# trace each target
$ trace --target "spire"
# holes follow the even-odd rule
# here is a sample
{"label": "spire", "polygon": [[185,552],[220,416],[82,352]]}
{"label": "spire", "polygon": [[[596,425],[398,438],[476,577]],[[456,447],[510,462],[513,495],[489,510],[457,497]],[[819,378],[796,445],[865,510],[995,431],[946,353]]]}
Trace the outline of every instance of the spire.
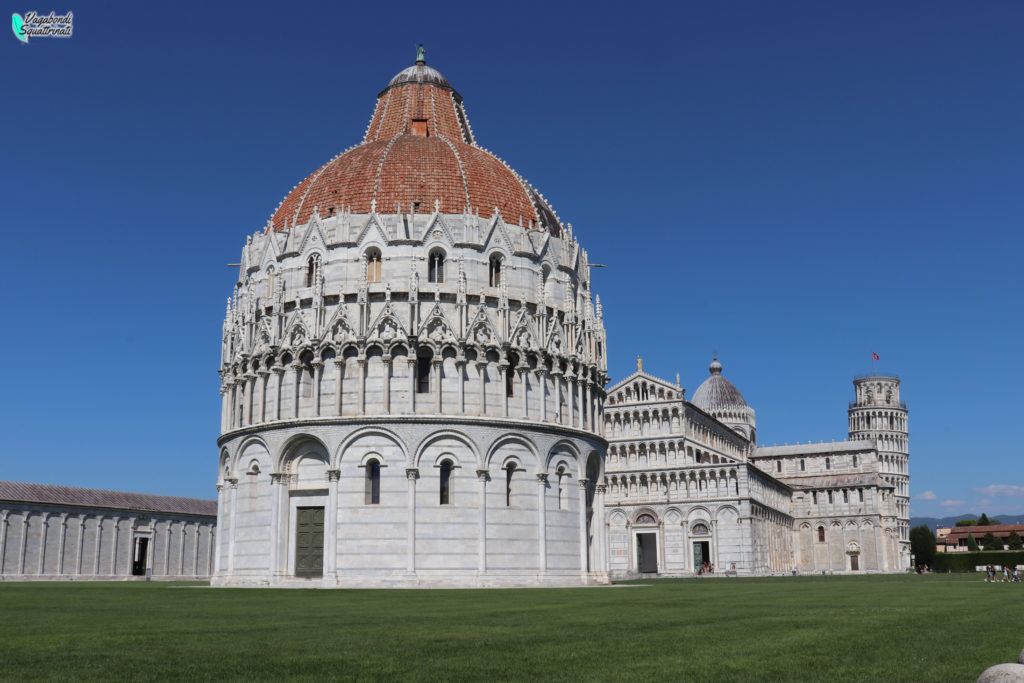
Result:
{"label": "spire", "polygon": [[419,44],[417,49],[416,60],[416,65],[426,65],[425,56],[425,50],[423,44]]}
{"label": "spire", "polygon": [[643,357],[637,356],[637,372],[642,372],[643,370],[643,363],[642,358]]}

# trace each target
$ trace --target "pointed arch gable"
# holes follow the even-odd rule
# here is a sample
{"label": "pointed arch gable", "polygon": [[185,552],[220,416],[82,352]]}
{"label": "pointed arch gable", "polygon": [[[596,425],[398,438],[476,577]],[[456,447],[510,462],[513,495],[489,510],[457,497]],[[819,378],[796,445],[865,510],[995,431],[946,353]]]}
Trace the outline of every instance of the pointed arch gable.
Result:
{"label": "pointed arch gable", "polygon": [[275,472],[286,473],[295,459],[311,451],[319,451],[319,455],[324,459],[325,464],[329,464],[329,450],[325,443],[317,437],[307,433],[299,433],[292,436],[285,441],[274,464]]}

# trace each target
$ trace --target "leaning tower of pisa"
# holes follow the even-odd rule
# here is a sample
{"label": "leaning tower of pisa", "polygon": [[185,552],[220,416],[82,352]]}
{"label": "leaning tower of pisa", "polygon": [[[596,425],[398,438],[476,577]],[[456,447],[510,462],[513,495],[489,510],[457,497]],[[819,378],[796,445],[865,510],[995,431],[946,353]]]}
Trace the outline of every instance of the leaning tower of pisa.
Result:
{"label": "leaning tower of pisa", "polygon": [[910,554],[909,531],[909,478],[908,413],[906,405],[900,398],[900,378],[890,375],[882,376],[873,374],[854,378],[856,398],[849,406],[849,436],[851,440],[864,439],[876,441],[878,451],[878,473],[883,479],[894,487],[896,523],[900,551],[899,568],[909,567]]}

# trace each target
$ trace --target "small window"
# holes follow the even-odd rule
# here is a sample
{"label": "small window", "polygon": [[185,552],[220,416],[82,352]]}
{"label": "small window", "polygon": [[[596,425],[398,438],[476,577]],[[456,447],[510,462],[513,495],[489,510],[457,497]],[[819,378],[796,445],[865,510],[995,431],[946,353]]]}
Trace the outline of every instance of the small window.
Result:
{"label": "small window", "polygon": [[446,505],[450,504],[451,496],[451,479],[453,466],[451,460],[445,460],[441,463],[440,472],[440,505]]}
{"label": "small window", "polygon": [[444,272],[445,266],[445,255],[443,251],[439,249],[435,249],[430,252],[429,257],[428,280],[431,283],[441,283],[445,282],[445,276]]}
{"label": "small window", "polygon": [[828,498],[828,503],[831,504],[833,503],[833,492],[829,490],[827,494]]}
{"label": "small window", "polygon": [[502,269],[502,258],[500,254],[492,254],[489,260],[489,285],[492,287],[497,287],[501,285]]}
{"label": "small window", "polygon": [[377,283],[381,282],[381,254],[379,250],[375,248],[371,248],[366,252],[367,264],[367,281],[371,283]]}
{"label": "small window", "polygon": [[567,509],[566,487],[567,475],[566,471],[564,467],[559,467],[557,471],[557,481],[558,509],[563,510]]}
{"label": "small window", "polygon": [[319,254],[314,254],[308,259],[306,273],[306,287],[310,287],[313,286],[320,263],[320,258]]}
{"label": "small window", "polygon": [[799,462],[799,467],[800,471],[805,471],[805,461],[806,460],[802,459]]}
{"label": "small window", "polygon": [[863,503],[864,501],[864,497],[863,490],[864,489],[860,488],[858,490],[858,494],[859,502]]}
{"label": "small window", "polygon": [[365,475],[366,481],[366,504],[371,504],[375,505],[380,503],[380,476],[381,472],[380,461],[373,459],[367,462]]}
{"label": "small window", "polygon": [[425,137],[428,136],[428,129],[427,125],[428,121],[427,119],[411,119],[411,131],[413,135]]}
{"label": "small window", "polygon": [[519,360],[517,355],[513,353],[509,355],[509,365],[505,369],[505,382],[506,396],[510,398],[514,396],[514,388],[515,368],[518,364]]}
{"label": "small window", "polygon": [[781,473],[782,469],[782,464],[781,459],[780,461],[776,461],[776,471],[777,473]]}
{"label": "small window", "polygon": [[825,529],[823,526],[819,526],[817,529],[818,542],[825,543]]}
{"label": "small window", "polygon": [[429,351],[424,352],[422,350],[417,358],[416,375],[416,381],[417,393],[429,393],[430,389],[430,375],[432,358]]}
{"label": "small window", "polygon": [[816,492],[812,492],[812,501],[815,506],[818,502],[818,498]]}
{"label": "small window", "polygon": [[843,500],[844,504],[849,502],[848,495],[848,491],[844,489],[842,492]]}
{"label": "small window", "polygon": [[857,468],[858,464],[858,456],[854,455],[853,457],[852,455],[852,466]]}
{"label": "small window", "polygon": [[511,507],[512,491],[512,486],[513,478],[516,466],[514,462],[509,462],[506,466],[506,507]]}
{"label": "small window", "polygon": [[830,458],[826,458],[825,461],[825,469],[830,471],[831,467]]}

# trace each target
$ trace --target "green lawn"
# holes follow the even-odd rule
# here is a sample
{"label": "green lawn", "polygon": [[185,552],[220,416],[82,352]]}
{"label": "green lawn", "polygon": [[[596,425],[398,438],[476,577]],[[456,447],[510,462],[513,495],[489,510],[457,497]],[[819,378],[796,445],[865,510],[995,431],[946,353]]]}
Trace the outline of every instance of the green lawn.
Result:
{"label": "green lawn", "polygon": [[661,580],[613,588],[505,590],[307,590],[219,589],[158,583],[0,583],[0,680],[77,679],[113,680],[334,678],[424,680],[797,680],[972,681],[991,664],[1015,660],[1024,644],[1024,584],[986,584],[978,575]]}

